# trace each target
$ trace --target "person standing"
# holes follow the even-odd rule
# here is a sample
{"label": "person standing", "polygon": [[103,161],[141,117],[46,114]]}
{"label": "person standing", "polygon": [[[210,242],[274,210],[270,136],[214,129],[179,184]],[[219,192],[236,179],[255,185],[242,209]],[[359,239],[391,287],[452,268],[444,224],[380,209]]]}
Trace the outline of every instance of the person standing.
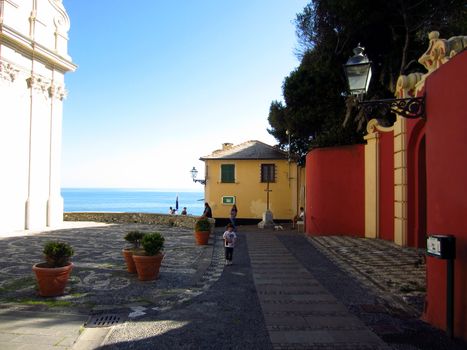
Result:
{"label": "person standing", "polygon": [[229,223],[226,228],[226,230],[223,235],[223,237],[225,244],[225,265],[232,265],[233,253],[234,248],[237,237],[232,224]]}
{"label": "person standing", "polygon": [[233,204],[233,205],[230,212],[230,220],[233,227],[234,231],[236,231],[236,219],[238,211],[238,210],[235,204]]}
{"label": "person standing", "polygon": [[211,208],[207,202],[205,204],[205,208],[202,216],[208,218],[212,218],[212,212]]}
{"label": "person standing", "polygon": [[181,215],[187,215],[187,208],[185,207],[183,207],[183,209],[181,213]]}

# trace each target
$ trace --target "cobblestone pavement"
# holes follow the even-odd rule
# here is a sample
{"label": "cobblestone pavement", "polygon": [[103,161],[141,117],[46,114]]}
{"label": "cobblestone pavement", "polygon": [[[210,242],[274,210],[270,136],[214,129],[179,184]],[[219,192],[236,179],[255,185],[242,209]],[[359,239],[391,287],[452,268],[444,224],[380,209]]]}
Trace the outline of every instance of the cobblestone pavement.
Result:
{"label": "cobblestone pavement", "polygon": [[[447,338],[444,332],[433,328],[419,319],[424,293],[424,262],[418,251],[397,247],[389,242],[345,237],[324,237],[310,238],[285,227],[285,231],[260,230],[253,226],[240,226],[239,240],[234,253],[234,266],[223,267],[222,228],[217,229],[208,246],[195,246],[192,231],[177,228],[135,224],[119,225],[96,224],[96,226],[49,231],[25,236],[3,237],[0,241],[0,307],[14,320],[15,310],[32,312],[47,310],[66,315],[71,311],[79,315],[117,313],[126,315],[129,319],[117,325],[103,328],[106,332],[93,335],[88,327],[75,344],[75,349],[291,349],[319,349],[332,350],[355,349],[438,350],[467,349],[466,343]],[[31,265],[42,260],[42,244],[49,239],[65,240],[75,247],[73,278],[65,296],[45,299],[37,296]],[[150,282],[139,282],[136,276],[127,273],[121,252],[125,232],[136,229],[161,232],[167,239],[160,279]],[[99,342],[85,342],[94,335]]]}
{"label": "cobblestone pavement", "polygon": [[389,302],[416,317],[422,314],[426,289],[425,273],[426,268],[423,250],[408,248],[403,248],[391,242],[378,239],[371,239],[342,236],[322,236],[320,237],[306,237],[312,244],[343,270],[356,277],[363,284],[378,291],[379,296]]}
{"label": "cobblestone pavement", "polygon": [[[386,261],[388,265],[376,264],[372,258],[367,261],[373,261],[376,272],[371,276],[379,276],[380,283],[374,283],[367,278],[367,272],[360,269],[365,260],[363,251],[367,251],[371,255],[371,244],[375,244],[381,251],[381,255],[392,256],[393,262],[404,261],[405,254],[417,256],[417,251],[412,252],[407,248],[400,248],[388,242],[373,242],[365,239],[348,238],[359,242],[353,242],[362,248],[359,259],[350,259],[344,263],[344,258],[327,258],[335,254],[322,245],[314,245],[316,238],[311,238],[287,232],[275,234],[293,255],[335,298],[343,303],[350,313],[359,319],[393,349],[402,350],[458,350],[467,349],[467,344],[459,340],[449,339],[443,331],[432,327],[419,318],[418,302],[412,305],[406,304],[404,300],[414,300],[410,298],[404,298],[405,291],[399,288],[393,289],[396,294],[391,295],[386,288],[382,289],[378,286],[383,285],[386,272],[390,274],[394,270],[391,261]],[[400,285],[418,280],[418,267],[414,265],[415,275],[408,270],[405,277],[401,276],[399,281]],[[328,246],[338,247],[338,243],[343,237],[320,237],[316,239],[328,241]],[[344,254],[358,254],[358,252],[349,251]],[[363,247],[367,243],[371,243],[367,248]],[[423,295],[418,296],[423,299]]]}
{"label": "cobblestone pavement", "polygon": [[[195,244],[192,230],[181,228],[136,224],[111,225],[107,224],[97,224],[97,226],[48,231],[26,236],[7,237],[0,240],[0,292],[0,301],[3,308],[16,308],[32,310],[42,310],[67,311],[71,310],[81,313],[124,312],[131,317],[141,316],[153,310],[164,310],[179,302],[185,301],[201,293],[220,277],[223,268],[222,264],[212,265],[214,245],[200,246]],[[44,243],[50,240],[66,241],[73,246],[75,253],[72,259],[74,267],[65,296],[44,299],[37,295],[35,278],[31,268],[33,264],[43,260],[42,251]],[[127,245],[123,237],[129,230],[154,231],[161,232],[165,238],[165,253],[160,272],[160,277],[157,281],[143,282],[139,281],[136,275],[127,273],[121,250]]]}

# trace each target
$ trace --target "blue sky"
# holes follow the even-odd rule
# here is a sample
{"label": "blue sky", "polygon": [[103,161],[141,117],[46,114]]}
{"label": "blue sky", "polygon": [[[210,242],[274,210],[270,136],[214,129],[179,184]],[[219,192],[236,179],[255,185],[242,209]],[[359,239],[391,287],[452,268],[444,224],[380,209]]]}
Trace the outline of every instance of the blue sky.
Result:
{"label": "blue sky", "polygon": [[203,163],[198,159],[221,147],[224,142],[239,143],[254,139],[275,145],[275,139],[267,133],[267,118],[271,100],[282,100],[281,87],[283,80],[299,63],[294,54],[296,43],[294,20],[296,13],[300,12],[309,0],[144,0],[136,2],[117,0],[63,0],[71,21],[68,49],[74,63],[78,65],[77,71],[66,75],[68,96],[64,103],[62,166],[62,187],[110,187],[184,189],[202,190],[202,186],[191,181],[189,170],[195,165],[203,177]]}

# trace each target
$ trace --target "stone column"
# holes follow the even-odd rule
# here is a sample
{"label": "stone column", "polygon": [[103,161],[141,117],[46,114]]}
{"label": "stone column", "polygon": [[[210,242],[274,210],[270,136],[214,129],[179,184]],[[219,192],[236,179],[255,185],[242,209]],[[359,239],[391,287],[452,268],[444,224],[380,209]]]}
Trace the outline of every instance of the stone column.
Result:
{"label": "stone column", "polygon": [[63,221],[63,211],[64,203],[60,192],[61,184],[60,158],[61,158],[62,124],[62,101],[66,95],[66,92],[63,86],[58,83],[53,82],[49,89],[50,101],[50,126],[49,177],[49,194],[47,202],[47,226],[52,227],[60,225]]}
{"label": "stone column", "polygon": [[397,115],[397,120],[394,126],[394,176],[395,196],[394,211],[395,215],[394,224],[394,242],[399,245],[403,246],[407,246],[407,163],[406,156],[407,152],[406,145],[406,120]]}
{"label": "stone column", "polygon": [[25,228],[29,230],[36,229],[40,229],[46,226],[46,219],[48,188],[48,180],[50,165],[49,151],[50,143],[50,126],[49,100],[50,98],[48,90],[50,86],[50,81],[43,77],[33,74],[27,80],[28,86],[30,91],[29,132],[29,161],[28,184],[28,197],[26,203],[26,219]]}

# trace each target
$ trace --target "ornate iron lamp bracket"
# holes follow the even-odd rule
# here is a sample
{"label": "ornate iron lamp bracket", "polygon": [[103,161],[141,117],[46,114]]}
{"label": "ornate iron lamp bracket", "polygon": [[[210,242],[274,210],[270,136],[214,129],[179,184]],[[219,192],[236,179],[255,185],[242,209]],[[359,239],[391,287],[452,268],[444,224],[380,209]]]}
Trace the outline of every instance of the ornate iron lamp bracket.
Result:
{"label": "ornate iron lamp bracket", "polygon": [[198,182],[203,185],[207,184],[206,183],[206,180],[204,179],[193,179],[193,182],[196,182],[194,183]]}
{"label": "ornate iron lamp bracket", "polygon": [[425,108],[425,97],[418,97],[398,99],[388,99],[378,100],[360,101],[359,106],[367,117],[375,114],[376,113],[380,114],[382,111],[386,113],[390,112],[401,116],[405,118],[413,119],[420,118],[426,119]]}

